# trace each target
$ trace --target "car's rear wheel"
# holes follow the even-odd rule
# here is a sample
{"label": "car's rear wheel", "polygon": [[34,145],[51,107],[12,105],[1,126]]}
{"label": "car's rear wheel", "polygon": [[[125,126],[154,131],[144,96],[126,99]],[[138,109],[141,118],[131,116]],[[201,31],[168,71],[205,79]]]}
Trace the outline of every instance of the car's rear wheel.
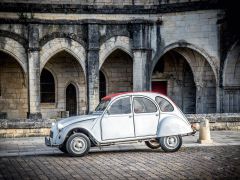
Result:
{"label": "car's rear wheel", "polygon": [[68,153],[73,156],[82,156],[86,155],[89,151],[91,144],[91,143],[89,139],[85,134],[79,133],[75,133],[70,136],[67,141],[66,146]]}
{"label": "car's rear wheel", "polygon": [[160,144],[162,149],[166,152],[174,152],[178,151],[182,144],[182,137],[178,135],[173,135],[175,136],[171,136],[161,137],[160,140]]}
{"label": "car's rear wheel", "polygon": [[161,147],[161,146],[158,140],[156,139],[152,139],[148,141],[145,141],[145,145],[150,148],[153,149],[157,149]]}

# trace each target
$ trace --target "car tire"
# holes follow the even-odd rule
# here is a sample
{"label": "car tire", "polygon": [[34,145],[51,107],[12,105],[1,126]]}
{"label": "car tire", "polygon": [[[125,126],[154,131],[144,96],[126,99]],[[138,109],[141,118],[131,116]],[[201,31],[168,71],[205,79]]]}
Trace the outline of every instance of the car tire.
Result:
{"label": "car tire", "polygon": [[89,152],[91,144],[90,140],[89,139],[85,134],[79,133],[73,133],[68,139],[66,143],[66,148],[68,153],[72,156],[76,156],[80,157],[85,155]]}
{"label": "car tire", "polygon": [[58,147],[60,151],[62,151],[64,153],[68,153],[67,149],[66,148],[66,143],[64,143]]}
{"label": "car tire", "polygon": [[159,141],[160,141],[161,148],[166,152],[175,152],[179,150],[179,149],[182,145],[182,137],[179,135],[173,135],[175,136],[171,136],[161,137]]}
{"label": "car tire", "polygon": [[161,146],[158,140],[156,139],[152,139],[148,141],[145,141],[145,145],[150,148],[153,149],[157,149],[161,147]]}

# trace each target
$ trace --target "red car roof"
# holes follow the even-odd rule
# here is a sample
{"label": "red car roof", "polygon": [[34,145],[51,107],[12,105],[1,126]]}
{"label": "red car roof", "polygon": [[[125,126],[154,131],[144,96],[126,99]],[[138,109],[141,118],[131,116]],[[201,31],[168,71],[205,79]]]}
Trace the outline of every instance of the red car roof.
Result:
{"label": "red car roof", "polygon": [[112,94],[106,96],[101,99],[104,100],[110,100],[115,97],[121,95],[125,94],[140,93],[146,93],[146,92],[150,93],[148,92],[152,93],[156,93],[160,94],[160,93],[152,91],[143,91],[139,92],[124,92]]}

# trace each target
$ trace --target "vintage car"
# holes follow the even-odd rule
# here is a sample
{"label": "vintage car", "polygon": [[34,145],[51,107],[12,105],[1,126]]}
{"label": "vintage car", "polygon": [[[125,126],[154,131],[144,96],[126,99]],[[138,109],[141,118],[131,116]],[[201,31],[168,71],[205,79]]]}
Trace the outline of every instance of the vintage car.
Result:
{"label": "vintage car", "polygon": [[145,142],[148,147],[154,149],[161,147],[166,152],[175,152],[182,146],[182,136],[190,135],[194,133],[193,129],[187,119],[178,107],[167,97],[161,94],[152,92],[129,92],[127,93],[120,93],[107,96],[103,98],[93,113],[86,115],[71,117],[63,119],[53,124],[50,133],[50,137],[45,137],[45,144],[48,146],[58,146],[61,151],[68,153],[73,156],[83,156],[87,154],[91,146],[96,146],[100,147],[108,145],[113,145],[117,143]]}

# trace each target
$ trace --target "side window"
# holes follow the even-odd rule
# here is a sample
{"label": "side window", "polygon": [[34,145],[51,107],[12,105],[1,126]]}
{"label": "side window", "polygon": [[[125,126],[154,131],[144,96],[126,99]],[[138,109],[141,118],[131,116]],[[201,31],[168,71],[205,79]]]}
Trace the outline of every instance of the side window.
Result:
{"label": "side window", "polygon": [[123,98],[116,101],[112,104],[109,110],[109,112],[111,115],[118,114],[127,114],[131,113],[131,108],[130,97],[126,97],[128,98]]}
{"label": "side window", "polygon": [[169,101],[164,98],[157,96],[155,99],[156,101],[159,105],[162,112],[171,112],[175,109],[174,108]]}
{"label": "side window", "polygon": [[157,107],[156,106],[153,102],[148,99],[141,97],[135,97],[134,100],[134,112],[137,113],[150,113],[155,112],[157,111]]}

